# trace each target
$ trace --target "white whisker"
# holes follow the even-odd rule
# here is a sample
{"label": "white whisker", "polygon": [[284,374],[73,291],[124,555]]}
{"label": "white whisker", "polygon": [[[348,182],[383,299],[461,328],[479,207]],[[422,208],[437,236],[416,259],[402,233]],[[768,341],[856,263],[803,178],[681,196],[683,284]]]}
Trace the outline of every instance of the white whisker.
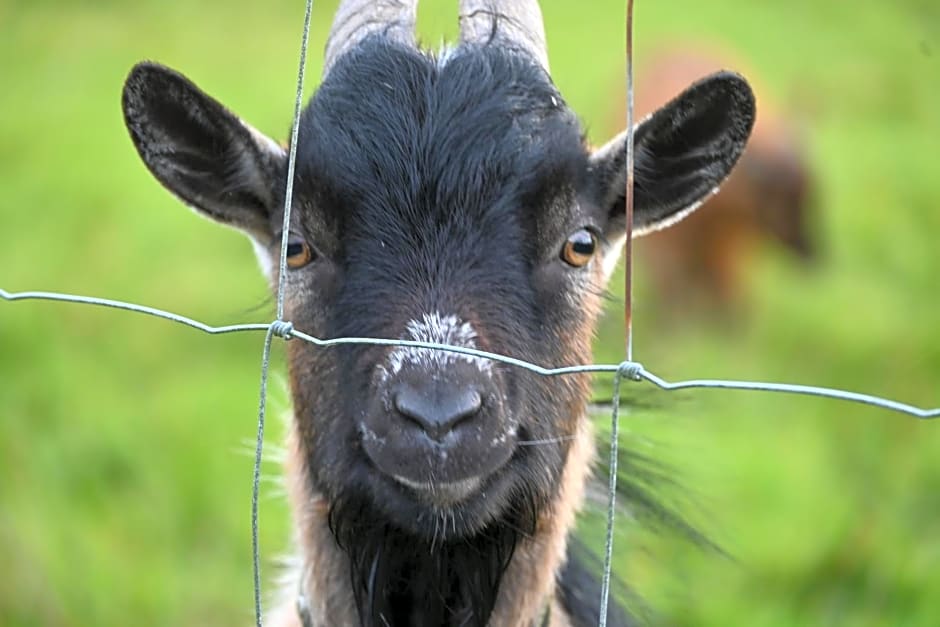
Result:
{"label": "white whisker", "polygon": [[571,441],[577,438],[575,435],[569,435],[567,436],[561,436],[556,438],[552,438],[533,440],[528,440],[517,442],[517,446],[535,446],[546,445]]}

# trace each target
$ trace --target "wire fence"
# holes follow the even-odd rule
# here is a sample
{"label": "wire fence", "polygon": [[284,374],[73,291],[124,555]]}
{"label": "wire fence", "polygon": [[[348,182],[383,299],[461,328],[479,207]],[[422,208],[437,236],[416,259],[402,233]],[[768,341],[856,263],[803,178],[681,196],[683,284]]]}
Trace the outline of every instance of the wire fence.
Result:
{"label": "wire fence", "polygon": [[621,377],[638,382],[646,381],[663,390],[669,391],[698,388],[774,392],[827,398],[869,405],[923,419],[940,418],[940,407],[928,409],[874,395],[812,385],[720,379],[694,379],[671,382],[652,373],[639,362],[625,361],[618,364],[590,364],[547,367],[509,356],[461,346],[399,339],[357,337],[319,338],[295,329],[290,321],[276,320],[269,323],[253,323],[213,326],[179,314],[143,305],[108,299],[43,291],[9,292],[0,287],[0,298],[8,301],[31,300],[55,301],[98,306],[134,312],[171,321],[214,335],[244,332],[267,332],[285,339],[297,338],[323,348],[342,345],[367,345],[397,347],[409,347],[442,351],[481,358],[521,368],[542,376],[559,376],[577,374],[617,374]]}
{"label": "wire fence", "polygon": [[[259,627],[263,626],[259,540],[259,493],[271,348],[274,337],[304,341],[324,349],[342,345],[364,345],[419,348],[460,354],[493,361],[548,377],[582,374],[613,374],[613,384],[605,550],[599,620],[599,627],[606,627],[616,509],[619,414],[622,381],[646,382],[666,391],[695,388],[758,391],[813,396],[869,405],[923,419],[940,418],[940,407],[927,409],[869,394],[811,385],[733,380],[699,379],[670,382],[647,370],[641,363],[632,360],[632,348],[629,265],[631,254],[627,248],[627,299],[625,314],[628,359],[618,364],[595,364],[546,366],[509,356],[460,346],[411,340],[359,337],[320,338],[293,327],[292,322],[283,319],[286,281],[278,281],[275,319],[271,322],[213,326],[179,314],[148,306],[103,298],[42,291],[10,292],[0,288],[0,298],[7,301],[36,300],[55,301],[112,308],[163,319],[214,335],[234,333],[264,332],[264,342],[262,351],[257,430],[252,481],[251,510],[251,529],[255,624]],[[288,164],[279,265],[280,277],[285,274],[297,145],[313,1],[306,0]],[[632,40],[632,0],[627,8],[628,74],[628,103],[632,103],[632,69],[630,47]],[[632,138],[628,143],[627,211],[631,212],[632,144]],[[303,625],[309,625],[308,602],[301,590],[296,602]],[[628,106],[628,120],[632,115],[632,106]]]}

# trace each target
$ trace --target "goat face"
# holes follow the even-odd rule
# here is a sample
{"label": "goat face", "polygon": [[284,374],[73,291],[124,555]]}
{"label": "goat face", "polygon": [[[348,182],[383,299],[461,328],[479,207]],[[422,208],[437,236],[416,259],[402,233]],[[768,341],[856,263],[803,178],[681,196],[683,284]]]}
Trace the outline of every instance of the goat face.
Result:
{"label": "goat face", "polygon": [[[590,166],[576,120],[537,64],[493,47],[461,51],[442,63],[412,50],[369,39],[336,63],[305,114],[298,163],[298,198],[308,198],[328,226],[301,232],[317,250],[322,237],[341,243],[339,249],[290,276],[319,303],[290,308],[295,323],[327,336],[392,337],[472,347],[544,363],[581,362],[588,360],[588,339],[602,278],[601,263],[585,263],[607,223],[585,185]],[[578,381],[540,381],[518,369],[475,357],[411,348],[355,347],[327,354],[300,347],[293,356],[294,394],[310,407],[310,416],[330,416],[310,431],[308,440],[321,483],[334,498],[357,492],[399,525],[430,536],[439,525],[436,510],[453,510],[449,533],[472,533],[523,499],[527,511],[550,494],[575,427],[571,405],[584,399]],[[336,373],[329,385],[340,394],[325,396],[318,372]],[[561,252],[570,238],[578,249],[567,263]],[[523,443],[559,439],[558,443],[531,447]]]}
{"label": "goat face", "polygon": [[[179,74],[157,64],[138,64],[125,83],[125,120],[142,160],[163,184],[198,211],[247,232],[273,282],[286,281],[287,316],[299,330],[322,337],[391,337],[472,347],[548,365],[586,363],[599,298],[624,238],[624,134],[594,153],[585,145],[577,119],[550,81],[540,50],[489,27],[485,40],[473,40],[471,24],[460,46],[437,57],[421,52],[399,33],[399,23],[346,37],[350,45],[328,52],[326,77],[301,117],[286,276],[274,268],[280,242],[286,161],[285,151],[237,118]],[[311,491],[324,495],[331,506],[426,539],[470,537],[500,519],[525,528],[554,496],[589,389],[585,378],[546,378],[477,357],[415,348],[350,345],[321,349],[296,340],[288,345],[296,425]],[[754,119],[752,92],[741,78],[724,72],[697,83],[638,127],[636,134],[635,232],[642,233],[676,220],[716,188],[740,155]]]}

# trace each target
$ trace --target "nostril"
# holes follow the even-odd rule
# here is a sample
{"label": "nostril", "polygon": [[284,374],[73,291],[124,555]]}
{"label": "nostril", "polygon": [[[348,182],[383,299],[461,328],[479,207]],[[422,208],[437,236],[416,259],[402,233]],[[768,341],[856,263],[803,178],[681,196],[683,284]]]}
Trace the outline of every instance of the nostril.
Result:
{"label": "nostril", "polygon": [[442,439],[460,423],[471,418],[480,412],[482,405],[482,397],[476,389],[469,387],[453,389],[437,384],[432,384],[417,386],[402,384],[395,390],[393,399],[395,409],[405,418],[421,427],[430,437],[436,440]]}

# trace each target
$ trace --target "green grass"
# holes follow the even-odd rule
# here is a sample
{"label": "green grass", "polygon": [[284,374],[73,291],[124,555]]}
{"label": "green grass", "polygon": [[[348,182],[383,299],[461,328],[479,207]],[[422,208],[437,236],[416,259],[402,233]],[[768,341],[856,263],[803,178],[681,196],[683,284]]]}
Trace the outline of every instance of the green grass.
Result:
{"label": "green grass", "polygon": [[[251,617],[249,496],[261,336],[209,337],[182,327],[129,314],[60,304],[26,302],[0,305],[0,625],[248,625]],[[816,272],[802,273],[771,248],[750,268],[748,323],[720,331],[689,316],[681,328],[664,329],[639,277],[636,354],[651,370],[667,378],[726,377],[814,383],[882,394],[921,405],[940,404],[940,169],[940,13],[933,2],[676,2],[638,2],[638,53],[679,38],[720,39],[740,52],[778,101],[792,103],[805,115],[810,152],[820,177],[824,262]],[[246,241],[187,212],[149,177],[125,136],[118,103],[122,80],[133,62],[150,57],[179,68],[267,133],[284,138],[288,129],[303,8],[301,2],[61,2],[8,0],[0,7],[0,286],[8,290],[48,289],[137,301],[216,323],[267,320],[266,292]],[[624,421],[625,443],[673,464],[688,489],[690,515],[730,553],[727,558],[622,520],[617,567],[665,622],[676,625],[875,625],[931,626],[940,623],[940,425],[826,400],[709,391],[668,396],[643,392],[654,408],[635,409]],[[554,76],[598,142],[613,131],[607,117],[619,92],[623,34],[619,2],[544,3]],[[270,482],[262,504],[262,546],[269,583],[277,556],[286,549],[287,515],[278,485]],[[421,25],[428,42],[454,33],[455,2],[422,6]],[[315,78],[333,4],[316,3],[310,73]],[[619,315],[614,302],[601,334],[599,361],[617,361]],[[277,414],[289,410],[282,384],[271,393]],[[277,444],[283,427],[273,419],[268,440]],[[590,516],[585,528],[595,537],[600,527]]]}

